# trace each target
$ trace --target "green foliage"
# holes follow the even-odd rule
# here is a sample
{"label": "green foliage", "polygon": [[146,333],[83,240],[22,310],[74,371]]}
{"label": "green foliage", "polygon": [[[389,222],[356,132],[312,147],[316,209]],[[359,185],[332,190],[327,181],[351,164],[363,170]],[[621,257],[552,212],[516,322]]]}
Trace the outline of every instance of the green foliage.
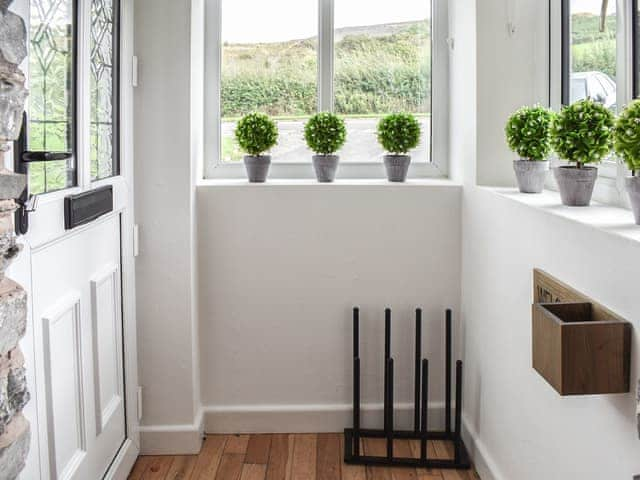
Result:
{"label": "green foliage", "polygon": [[635,173],[640,170],[640,100],[635,100],[629,104],[621,114],[617,120],[614,131],[614,147],[616,152],[625,162],[630,170]]}
{"label": "green foliage", "polygon": [[604,32],[600,32],[600,16],[592,14],[573,14],[571,20],[572,36],[571,40],[572,72],[600,71],[615,78],[617,69],[616,58],[616,42],[617,20],[615,15],[608,15],[606,21],[606,27]]}
{"label": "green foliage", "polygon": [[588,163],[598,163],[611,152],[613,144],[613,136],[614,116],[606,107],[589,99],[585,99],[563,108],[556,118],[552,127],[552,146],[560,158],[568,161],[577,163],[579,167]]}
{"label": "green foliage", "polygon": [[395,154],[405,154],[418,145],[420,139],[421,129],[420,124],[414,115],[405,113],[394,114],[388,115],[381,120],[378,125],[378,141],[386,151]]}
{"label": "green foliage", "polygon": [[572,71],[577,72],[599,71],[607,74],[614,78],[616,77],[617,66],[616,53],[616,44],[615,40],[605,40],[603,41],[595,41],[591,43],[575,45],[572,48]]}
{"label": "green foliage", "polygon": [[[376,26],[336,33],[335,96],[335,112],[345,115],[383,114],[394,111],[424,113],[430,110],[431,71],[431,50],[422,46],[430,45],[429,22],[417,22],[399,26]],[[221,91],[223,119],[235,118],[257,110],[275,116],[307,116],[316,113],[317,97],[317,42],[315,38],[295,41],[255,44],[228,44],[224,46]]]}
{"label": "green foliage", "polygon": [[241,148],[249,154],[255,156],[259,156],[277,144],[278,130],[275,122],[266,115],[261,113],[252,113],[243,117],[238,123],[235,132],[236,138]]}
{"label": "green foliage", "polygon": [[335,153],[343,146],[346,140],[346,129],[344,120],[332,113],[324,112],[315,115],[305,124],[305,140],[310,149],[318,154],[326,155]]}
{"label": "green foliage", "polygon": [[510,149],[515,152],[523,159],[541,161],[546,160],[551,151],[551,125],[555,114],[550,110],[539,106],[534,107],[523,107],[516,111],[509,119],[505,129],[508,144]]}

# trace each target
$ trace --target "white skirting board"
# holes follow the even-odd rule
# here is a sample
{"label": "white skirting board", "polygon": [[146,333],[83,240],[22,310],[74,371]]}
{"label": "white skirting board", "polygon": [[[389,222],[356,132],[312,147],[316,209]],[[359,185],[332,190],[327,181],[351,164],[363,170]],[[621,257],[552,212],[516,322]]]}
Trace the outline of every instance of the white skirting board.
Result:
{"label": "white skirting board", "polygon": [[[207,434],[235,433],[324,433],[339,432],[352,425],[352,406],[347,403],[337,405],[286,405],[242,406],[209,406],[203,408],[204,428]],[[361,408],[362,427],[381,428],[383,416],[383,404],[363,404]],[[413,425],[413,404],[395,404],[395,429],[411,429]],[[429,407],[429,429],[436,430],[444,427],[444,404],[436,403]]]}
{"label": "white skirting board", "polygon": [[141,455],[189,455],[198,454],[202,446],[204,435],[203,420],[202,411],[200,411],[193,424],[179,425],[167,425],[141,426],[139,430],[140,434],[141,449]]}
{"label": "white skirting board", "polygon": [[482,480],[508,480],[499,470],[495,462],[488,452],[486,445],[478,437],[476,430],[471,427],[467,417],[463,414],[462,429],[463,439],[467,448],[474,465],[476,471]]}

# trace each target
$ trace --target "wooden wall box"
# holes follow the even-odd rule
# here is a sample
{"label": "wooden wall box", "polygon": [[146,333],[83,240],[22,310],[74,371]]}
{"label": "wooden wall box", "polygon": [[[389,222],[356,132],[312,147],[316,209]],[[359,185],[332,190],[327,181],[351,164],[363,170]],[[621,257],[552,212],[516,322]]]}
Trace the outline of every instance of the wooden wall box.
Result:
{"label": "wooden wall box", "polygon": [[549,382],[560,395],[583,395],[628,393],[630,389],[630,371],[631,325],[623,319],[540,270],[534,272],[534,302],[532,325],[532,344],[533,368]]}

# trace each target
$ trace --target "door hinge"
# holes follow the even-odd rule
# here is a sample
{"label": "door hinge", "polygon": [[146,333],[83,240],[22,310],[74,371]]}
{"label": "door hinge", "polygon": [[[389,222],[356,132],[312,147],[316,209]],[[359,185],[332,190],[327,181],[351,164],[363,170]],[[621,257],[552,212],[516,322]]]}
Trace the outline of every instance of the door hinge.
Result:
{"label": "door hinge", "polygon": [[138,57],[133,55],[132,60],[132,86],[134,87],[138,87],[138,67]]}
{"label": "door hinge", "polygon": [[133,229],[133,254],[134,258],[139,256],[139,226],[136,224],[134,224]]}
{"label": "door hinge", "polygon": [[137,390],[137,416],[139,423],[142,419],[143,413],[142,392],[143,389],[140,385]]}

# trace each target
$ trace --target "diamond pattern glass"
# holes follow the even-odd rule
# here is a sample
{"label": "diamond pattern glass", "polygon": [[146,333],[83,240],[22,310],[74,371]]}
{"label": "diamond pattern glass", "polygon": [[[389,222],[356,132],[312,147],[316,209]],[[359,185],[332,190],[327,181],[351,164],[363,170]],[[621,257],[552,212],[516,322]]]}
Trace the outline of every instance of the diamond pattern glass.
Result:
{"label": "diamond pattern glass", "polygon": [[117,133],[114,127],[115,109],[115,96],[117,83],[115,47],[117,39],[114,20],[117,5],[115,0],[91,0],[91,41],[90,62],[91,116],[90,136],[91,156],[91,176],[92,180],[104,179],[118,174],[117,161]]}
{"label": "diamond pattern glass", "polygon": [[[36,151],[70,152],[74,150],[73,132],[73,88],[74,8],[72,0],[31,0],[30,12],[29,101],[29,150]],[[31,193],[36,194],[67,188],[76,185],[75,159],[64,161],[32,164],[29,169]]]}

